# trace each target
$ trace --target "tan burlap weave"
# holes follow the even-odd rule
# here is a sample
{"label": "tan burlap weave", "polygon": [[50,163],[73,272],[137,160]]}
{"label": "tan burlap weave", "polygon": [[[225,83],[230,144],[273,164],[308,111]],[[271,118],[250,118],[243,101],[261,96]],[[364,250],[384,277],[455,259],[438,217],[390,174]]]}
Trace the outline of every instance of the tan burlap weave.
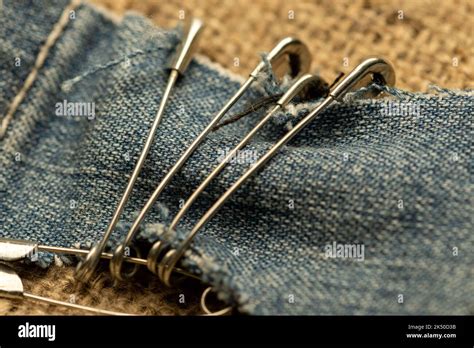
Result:
{"label": "tan burlap weave", "polygon": [[[467,0],[462,1],[422,0],[392,1],[308,0],[159,0],[92,0],[120,13],[132,9],[148,16],[157,25],[163,27],[173,27],[181,16],[197,16],[205,21],[206,25],[199,51],[237,74],[246,75],[259,59],[259,52],[268,50],[280,39],[286,36],[295,36],[307,43],[313,56],[313,69],[318,71],[328,80],[333,79],[339,71],[347,72],[360,62],[362,58],[373,55],[383,55],[391,60],[396,69],[398,87],[418,91],[425,91],[429,83],[451,88],[461,88],[472,87],[474,72],[473,56],[474,50],[474,2]],[[239,58],[239,66],[234,66],[235,58]]]}

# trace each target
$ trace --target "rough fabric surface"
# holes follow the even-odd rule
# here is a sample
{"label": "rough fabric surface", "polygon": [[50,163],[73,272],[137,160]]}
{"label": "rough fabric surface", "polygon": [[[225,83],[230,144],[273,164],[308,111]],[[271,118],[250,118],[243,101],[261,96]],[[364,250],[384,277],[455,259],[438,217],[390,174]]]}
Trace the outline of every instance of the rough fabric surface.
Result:
{"label": "rough fabric surface", "polygon": [[[472,226],[473,206],[471,191],[472,122],[473,96],[470,92],[437,91],[427,94],[413,94],[398,90],[387,90],[395,98],[369,102],[353,96],[344,104],[334,106],[300,135],[255,178],[251,180],[199,235],[187,260],[188,267],[219,288],[228,301],[237,302],[243,312],[262,314],[299,313],[326,314],[371,313],[415,313],[462,314],[472,312],[472,256],[467,252],[473,247]],[[4,203],[2,233],[11,237],[25,236],[45,242],[64,244],[97,239],[101,234],[135,160],[146,131],[143,125],[153,117],[166,78],[160,70],[174,35],[153,29],[139,17],[128,17],[119,27],[86,8],[80,8],[78,17],[53,52],[51,61],[68,61],[68,67],[51,64],[45,68],[30,96],[14,119],[2,145]],[[195,89],[184,83],[177,91],[162,125],[143,177],[124,219],[128,221],[188,142],[239,84],[202,63],[194,63],[186,79]],[[163,198],[171,214],[175,213],[179,203],[209,171],[209,163],[217,165],[218,149],[229,148],[255,121],[255,115],[218,130],[192,159]],[[99,107],[94,122],[63,119],[52,116],[54,101],[65,97],[78,100],[93,98]],[[182,224],[180,231],[187,231],[208,205],[234,180],[245,167],[236,163],[211,188]],[[344,243],[363,243],[366,248],[365,262],[325,259],[323,248],[334,241]],[[270,125],[249,148],[260,155],[285,129],[284,124],[316,104],[294,106],[297,111]],[[82,42],[81,32],[96,38],[85,59],[79,50],[71,51],[72,43]],[[419,106],[417,114],[402,115],[390,108],[392,102]],[[160,221],[159,212],[150,215],[150,222]],[[147,224],[148,237],[153,235],[154,224]],[[24,156],[20,162],[12,160],[18,152]],[[21,188],[25,193],[17,200],[18,191],[11,188]],[[140,57],[136,50],[148,52],[149,56]],[[404,294],[404,304],[397,302],[399,294]],[[196,118],[196,110],[202,110],[202,119]],[[459,248],[459,255],[453,256],[453,246]],[[154,32],[158,39],[146,41]],[[114,38],[104,43],[101,36]],[[124,41],[128,44],[124,60]],[[39,95],[49,98],[35,101]],[[16,220],[9,220],[13,210]]]}
{"label": "rough fabric surface", "polygon": [[[474,79],[474,47],[473,26],[474,4],[469,0],[440,1],[436,0],[356,0],[274,0],[270,1],[238,0],[169,0],[165,1],[157,0],[136,1],[132,0],[93,0],[93,2],[107,7],[120,14],[127,10],[135,10],[149,17],[160,27],[173,27],[181,14],[197,16],[205,20],[207,28],[203,35],[204,39],[199,51],[235,72],[244,76],[259,61],[258,53],[268,49],[283,37],[292,35],[305,41],[314,57],[313,68],[318,70],[329,82],[340,72],[348,72],[363,58],[374,55],[383,55],[395,63],[398,76],[397,86],[414,91],[425,91],[429,83],[451,88],[470,88]],[[239,66],[235,66],[234,58],[239,58]]]}
{"label": "rough fabric surface", "polygon": [[[151,278],[145,274],[139,274],[134,282],[114,283],[108,275],[105,267],[100,269],[103,275],[98,275],[90,286],[82,288],[77,286],[77,281],[73,278],[73,267],[59,267],[55,266],[48,269],[43,269],[29,265],[14,264],[14,269],[22,278],[25,292],[55,299],[103,309],[134,314],[151,315],[197,315],[201,313],[198,303],[200,294],[204,289],[195,283],[186,284],[178,289],[169,288],[159,283],[157,279]],[[0,315],[96,315],[90,312],[25,300],[0,299]],[[211,308],[219,308],[220,304],[211,298],[210,304]]]}

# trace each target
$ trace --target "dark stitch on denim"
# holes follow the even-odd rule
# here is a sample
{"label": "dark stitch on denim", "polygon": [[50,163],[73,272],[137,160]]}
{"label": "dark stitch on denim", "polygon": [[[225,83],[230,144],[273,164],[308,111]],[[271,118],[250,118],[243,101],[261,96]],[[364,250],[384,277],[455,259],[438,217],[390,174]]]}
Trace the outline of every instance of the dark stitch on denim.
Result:
{"label": "dark stitch on denim", "polygon": [[251,104],[243,111],[239,113],[233,115],[229,117],[229,119],[223,121],[212,128],[212,132],[216,131],[220,128],[229,124],[233,123],[250,114],[257,111],[263,107],[267,106],[272,103],[277,101],[284,93],[277,93],[279,94],[272,95],[258,99],[258,100]]}
{"label": "dark stitch on denim", "polygon": [[[327,97],[330,90],[340,79],[345,74],[341,73],[336,77],[333,83],[329,86],[321,77],[307,85],[301,93],[301,96],[296,99],[302,102],[310,101],[322,98]],[[239,113],[233,115],[227,119],[216,125],[212,130],[212,133],[222,127],[235,122],[247,115],[257,111],[263,107],[267,106],[277,101],[284,93],[278,93],[276,94],[260,98],[248,106],[246,109]]]}

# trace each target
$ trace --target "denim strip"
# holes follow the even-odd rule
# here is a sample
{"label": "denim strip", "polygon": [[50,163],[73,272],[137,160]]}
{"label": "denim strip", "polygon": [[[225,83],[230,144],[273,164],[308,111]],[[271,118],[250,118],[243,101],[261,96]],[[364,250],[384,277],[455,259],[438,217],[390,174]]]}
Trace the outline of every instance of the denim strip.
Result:
{"label": "denim strip", "polygon": [[[332,106],[287,145],[259,174],[247,182],[202,230],[183,260],[185,267],[219,289],[219,296],[248,314],[474,314],[474,222],[472,143],[474,92],[436,89],[428,93],[413,93],[385,87],[385,98],[373,100],[361,99],[361,91]],[[32,88],[18,109],[0,143],[0,236],[23,238],[54,245],[87,247],[101,238],[139,154],[159,104],[167,79],[166,62],[178,38],[178,31],[158,29],[142,16],[128,15],[118,23],[89,5],[81,5],[51,51]],[[239,86],[240,81],[202,59],[196,59],[177,84],[143,170],[110,246],[115,245],[166,172]],[[255,124],[265,109],[219,129],[209,137],[170,184],[146,220],[139,237],[143,242],[164,238],[176,245],[210,206],[248,167],[247,156],[231,163],[198,200],[179,226],[177,235],[163,234],[164,226],[178,211],[182,203],[218,162],[224,151],[232,148]],[[48,36],[68,1],[57,1],[44,12],[36,1],[4,1],[5,11],[15,11],[16,21],[2,18],[0,49],[11,54],[11,49],[21,49],[25,64],[19,71],[3,64],[0,103],[2,115],[29,72],[42,41]],[[246,149],[253,156],[261,156],[288,128],[315,106],[317,102],[292,105],[275,117]],[[275,91],[271,71],[234,107],[236,112],[258,98]],[[62,103],[94,103],[94,114],[63,116],[57,106]],[[364,254],[331,256],[329,249],[349,245],[364,247]],[[53,259],[51,254],[41,254],[40,263],[47,266]],[[37,6],[38,16],[31,18],[31,6]]]}

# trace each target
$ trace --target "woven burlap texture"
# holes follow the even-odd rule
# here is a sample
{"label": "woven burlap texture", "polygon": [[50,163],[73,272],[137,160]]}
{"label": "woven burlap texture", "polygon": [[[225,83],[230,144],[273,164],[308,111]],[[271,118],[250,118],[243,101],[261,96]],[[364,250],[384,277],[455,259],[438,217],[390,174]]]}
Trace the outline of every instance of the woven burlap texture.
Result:
{"label": "woven burlap texture", "polygon": [[282,37],[293,36],[305,41],[313,56],[313,69],[330,81],[340,72],[348,72],[366,56],[381,55],[391,60],[396,70],[398,87],[415,91],[425,91],[430,83],[449,88],[471,88],[474,74],[473,55],[474,51],[473,26],[474,2],[469,0],[459,1],[416,0],[402,1],[364,1],[328,0],[324,1],[284,0],[166,0],[133,1],[129,0],[93,0],[121,14],[128,10],[135,10],[146,15],[159,27],[173,27],[181,18],[194,16],[203,19],[206,25],[199,51],[237,74],[246,75],[257,63],[260,52],[270,50]]}
{"label": "woven burlap texture", "polygon": [[[356,1],[334,0],[321,1],[255,0],[136,0],[91,0],[94,5],[105,7],[121,15],[128,10],[134,10],[148,17],[159,27],[173,27],[185,16],[195,16],[205,20],[206,27],[200,45],[199,52],[237,74],[244,76],[258,63],[260,52],[268,50],[283,37],[294,36],[306,42],[313,56],[313,69],[330,81],[340,72],[348,72],[366,56],[381,55],[391,60],[395,67],[397,75],[397,87],[415,91],[425,91],[430,83],[450,88],[473,88],[474,67],[472,62],[474,50],[473,29],[474,1],[446,1],[424,0],[402,1]],[[149,314],[190,314],[199,312],[198,305],[199,291],[190,288],[168,289],[154,281],[149,285],[146,280],[114,286],[106,273],[90,288],[77,291],[71,267],[53,267],[48,271],[19,267],[20,273],[25,280],[25,287],[29,292],[68,301],[73,298],[78,302],[112,310]],[[54,306],[40,305],[26,301],[0,300],[0,314],[84,314],[78,311],[61,309]],[[181,294],[185,294],[186,302],[180,304]]]}

